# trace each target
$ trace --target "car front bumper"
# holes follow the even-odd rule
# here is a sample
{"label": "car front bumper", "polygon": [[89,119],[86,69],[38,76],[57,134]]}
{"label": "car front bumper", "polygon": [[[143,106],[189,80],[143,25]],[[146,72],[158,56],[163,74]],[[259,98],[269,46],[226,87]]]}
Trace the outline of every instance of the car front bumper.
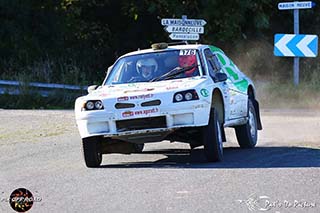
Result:
{"label": "car front bumper", "polygon": [[118,110],[111,112],[105,110],[85,111],[76,110],[76,119],[78,128],[81,138],[84,138],[94,136],[101,136],[113,138],[118,138],[130,135],[149,134],[174,131],[175,129],[183,127],[198,127],[207,125],[210,112],[210,104],[205,101],[198,101],[175,103],[169,106],[163,107],[140,108],[129,111],[123,110]]}

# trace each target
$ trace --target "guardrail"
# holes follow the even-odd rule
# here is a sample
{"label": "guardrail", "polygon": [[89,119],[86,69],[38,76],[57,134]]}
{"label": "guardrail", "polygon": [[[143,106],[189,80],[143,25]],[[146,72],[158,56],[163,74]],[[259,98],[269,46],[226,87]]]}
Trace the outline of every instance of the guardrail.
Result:
{"label": "guardrail", "polygon": [[35,93],[39,93],[41,96],[46,97],[58,90],[66,90],[71,92],[75,92],[79,91],[79,93],[83,94],[87,89],[87,87],[83,87],[74,85],[58,84],[48,83],[44,83],[32,82],[28,83],[16,81],[4,80],[0,80],[0,94],[4,94],[17,95],[21,94],[21,88],[24,87],[29,87],[32,92]]}

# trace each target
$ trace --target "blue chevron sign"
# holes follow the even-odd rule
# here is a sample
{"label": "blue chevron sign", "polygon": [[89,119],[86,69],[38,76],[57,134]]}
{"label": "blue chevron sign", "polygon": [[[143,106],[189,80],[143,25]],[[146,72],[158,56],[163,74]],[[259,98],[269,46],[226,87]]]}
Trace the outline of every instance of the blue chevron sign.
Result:
{"label": "blue chevron sign", "polygon": [[316,57],[318,53],[318,36],[316,35],[291,34],[275,34],[274,39],[274,54],[275,56],[286,57]]}

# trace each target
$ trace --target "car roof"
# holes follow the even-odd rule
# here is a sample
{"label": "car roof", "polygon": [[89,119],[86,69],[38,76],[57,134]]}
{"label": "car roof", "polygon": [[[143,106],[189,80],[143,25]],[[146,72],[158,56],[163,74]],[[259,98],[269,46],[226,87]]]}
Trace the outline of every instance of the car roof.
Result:
{"label": "car roof", "polygon": [[198,44],[187,44],[183,45],[178,45],[168,46],[167,48],[163,49],[152,49],[152,48],[140,50],[135,51],[131,52],[128,53],[120,57],[122,57],[134,55],[142,54],[151,53],[174,50],[189,49],[202,49],[206,47],[208,47],[208,45]]}

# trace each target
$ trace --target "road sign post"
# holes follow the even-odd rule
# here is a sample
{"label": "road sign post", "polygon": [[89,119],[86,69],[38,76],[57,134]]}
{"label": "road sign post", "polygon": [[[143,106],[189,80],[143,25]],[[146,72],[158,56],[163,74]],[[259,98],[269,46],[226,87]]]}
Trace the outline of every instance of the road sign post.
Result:
{"label": "road sign post", "polygon": [[[295,57],[294,59],[294,63],[293,67],[294,71],[293,75],[294,81],[294,85],[298,85],[299,83],[299,57]],[[294,34],[299,34],[299,9],[294,9]]]}
{"label": "road sign post", "polygon": [[194,40],[199,40],[200,36],[198,35],[204,33],[204,27],[203,27],[206,23],[206,21],[202,19],[187,19],[187,15],[183,15],[181,19],[168,19],[166,18],[161,20],[161,24],[166,27],[164,27],[165,31],[172,34],[169,35],[170,39],[175,40],[180,40],[184,41],[191,40],[196,41]]}
{"label": "road sign post", "polygon": [[[290,45],[291,41],[295,39],[299,39],[299,9],[309,9],[315,6],[315,3],[311,1],[306,1],[300,2],[297,1],[293,2],[282,2],[278,4],[278,10],[293,10],[294,16],[294,33],[296,36],[288,34],[276,34],[275,37],[274,54],[277,56],[294,56],[293,73],[294,85],[299,85],[299,57],[316,57],[317,53],[317,46],[318,38],[316,35],[304,35],[311,38],[303,38],[298,44],[296,41],[294,46]],[[275,39],[278,37],[283,35],[282,39]],[[312,47],[307,46],[310,44]],[[309,37],[314,36],[314,38]]]}

